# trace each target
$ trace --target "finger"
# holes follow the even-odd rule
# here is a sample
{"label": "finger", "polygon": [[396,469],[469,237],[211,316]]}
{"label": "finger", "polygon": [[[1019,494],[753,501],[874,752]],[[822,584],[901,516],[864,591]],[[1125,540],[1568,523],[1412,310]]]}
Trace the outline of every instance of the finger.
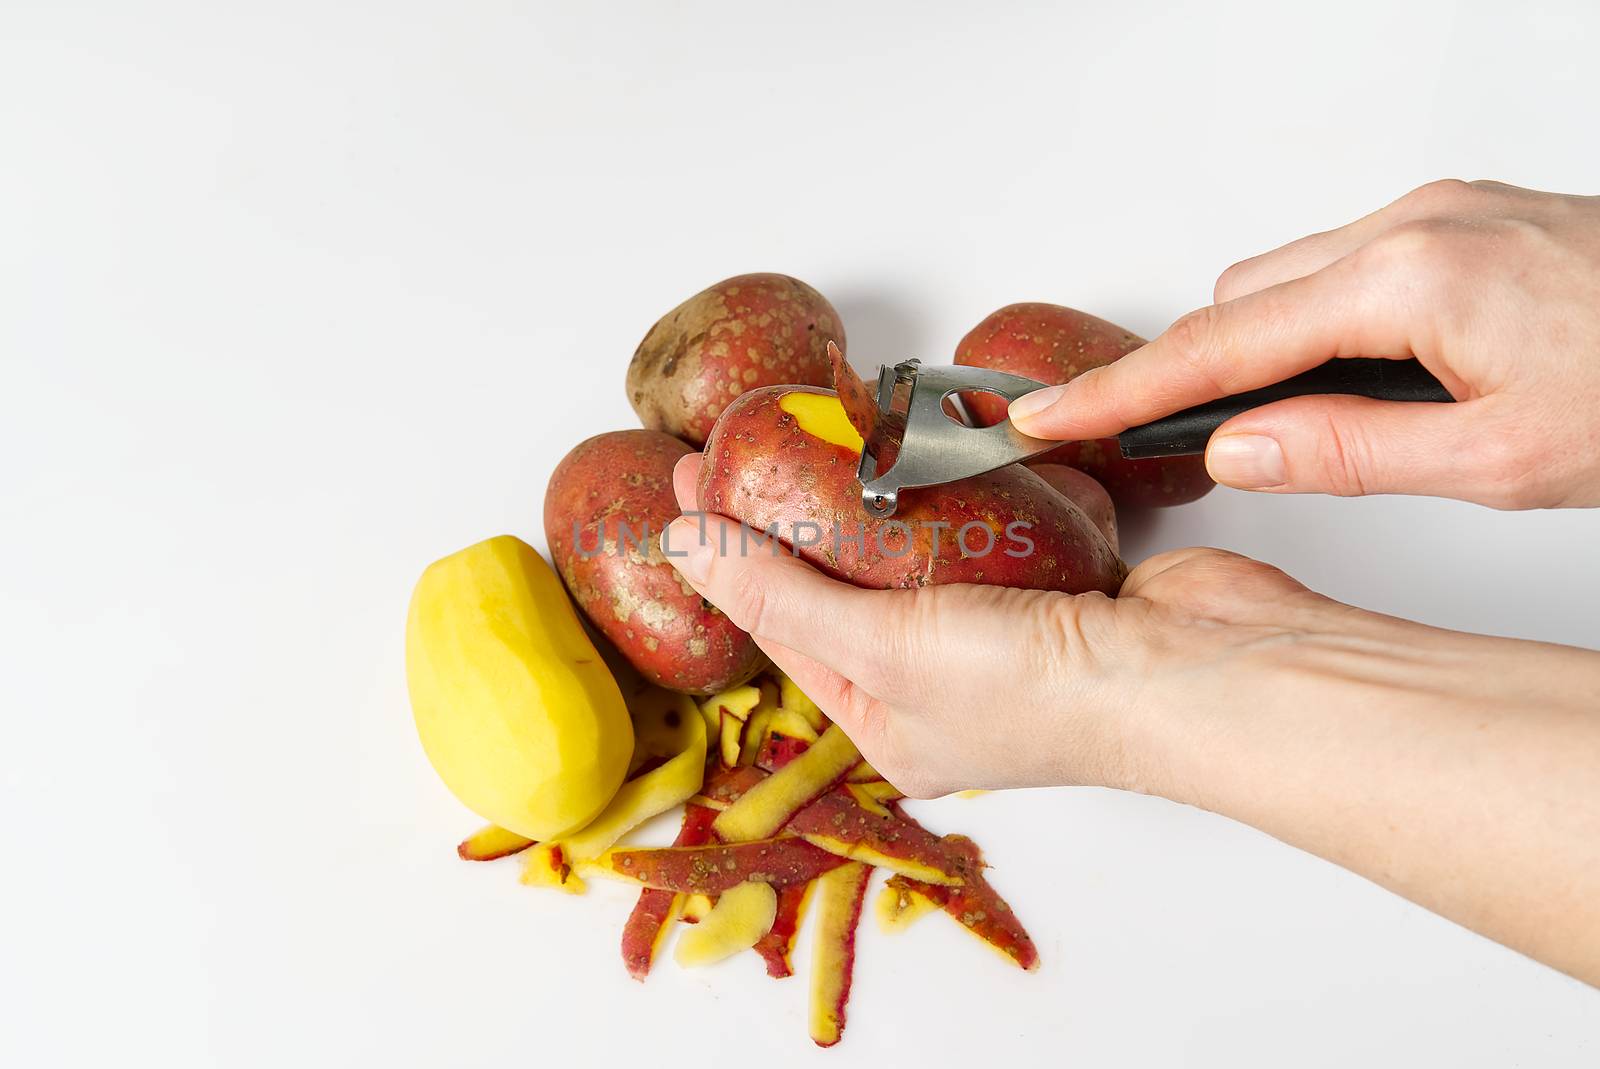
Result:
{"label": "finger", "polygon": [[874,749],[881,730],[881,720],[868,715],[874,707],[873,696],[823,663],[779,643],[766,640],[759,642],[763,650],[782,671],[835,722],[839,724],[856,745],[869,751]]}
{"label": "finger", "polygon": [[1380,231],[1368,232],[1376,213],[1344,228],[1309,235],[1267,252],[1230,265],[1217,279],[1213,293],[1214,303],[1225,303],[1276,285],[1312,274],[1342,258]]}
{"label": "finger", "polygon": [[698,511],[698,479],[703,461],[703,454],[698,452],[685,455],[675,464],[673,472],[673,486],[680,509],[686,512]]}
{"label": "finger", "polygon": [[1348,258],[1314,274],[1186,315],[1150,343],[1110,364],[1083,373],[1069,383],[1028,394],[1011,405],[1012,421],[1025,433],[1046,439],[1081,440],[1109,437],[1131,427],[1207,401],[1276,383],[1338,356],[1410,356],[1411,346],[1401,287],[1387,284],[1387,272],[1370,271],[1356,258]]}
{"label": "finger", "polygon": [[1119,598],[1141,597],[1147,587],[1166,573],[1188,564],[1197,559],[1208,557],[1213,554],[1228,552],[1205,547],[1190,547],[1163,552],[1147,558],[1131,569],[1118,593]]}
{"label": "finger", "polygon": [[1213,434],[1206,454],[1207,470],[1217,482],[1242,489],[1284,493],[1318,492],[1346,496],[1382,493],[1446,496],[1482,501],[1483,472],[1494,468],[1488,453],[1497,434],[1481,415],[1482,400],[1451,403],[1387,402],[1352,396],[1318,396],[1291,399],[1258,408],[1231,419]]}
{"label": "finger", "polygon": [[1215,285],[1213,302],[1221,304],[1318,271],[1341,259],[1384,232],[1403,222],[1434,217],[1459,210],[1483,198],[1473,195],[1487,191],[1487,184],[1479,183],[1477,189],[1456,180],[1445,180],[1424,185],[1378,210],[1336,229],[1303,237],[1271,251],[1234,264],[1222,273]]}
{"label": "finger", "polygon": [[867,591],[828,578],[778,543],[745,526],[721,516],[698,512],[675,519],[662,534],[662,552],[696,590],[760,643],[775,642],[822,663],[846,677],[870,687],[873,679],[872,661],[860,639],[884,626],[883,606],[873,604],[874,597],[883,598],[887,592]]}
{"label": "finger", "polygon": [[1294,622],[1286,613],[1296,598],[1319,597],[1276,567],[1221,549],[1193,547],[1162,553],[1141,563],[1128,577],[1116,603],[1120,606],[1135,598],[1180,605],[1205,617],[1249,625],[1283,626]]}

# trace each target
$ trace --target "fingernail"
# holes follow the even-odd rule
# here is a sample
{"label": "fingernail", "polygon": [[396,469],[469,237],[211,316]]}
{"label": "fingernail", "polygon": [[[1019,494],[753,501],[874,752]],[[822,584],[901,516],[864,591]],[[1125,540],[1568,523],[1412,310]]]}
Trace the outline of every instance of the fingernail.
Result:
{"label": "fingernail", "polygon": [[712,549],[710,542],[702,538],[702,531],[697,521],[686,516],[672,521],[663,532],[661,538],[661,548],[670,563],[692,583],[703,583],[709,572]]}
{"label": "fingernail", "polygon": [[1066,385],[1058,385],[1045,388],[1026,394],[1010,403],[1008,413],[1013,422],[1033,416],[1043,411],[1060,398],[1066,391]]}
{"label": "fingernail", "polygon": [[1283,485],[1286,480],[1285,462],[1281,448],[1275,439],[1267,436],[1247,434],[1232,434],[1213,440],[1206,451],[1206,464],[1209,473],[1217,482],[1240,489],[1265,489]]}

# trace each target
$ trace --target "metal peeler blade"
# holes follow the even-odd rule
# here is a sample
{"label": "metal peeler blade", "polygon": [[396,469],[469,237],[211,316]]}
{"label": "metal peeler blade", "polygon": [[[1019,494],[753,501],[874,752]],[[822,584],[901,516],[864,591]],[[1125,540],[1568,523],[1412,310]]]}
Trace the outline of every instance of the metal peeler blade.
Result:
{"label": "metal peeler blade", "polygon": [[[924,367],[914,359],[880,369],[875,410],[867,397],[865,387],[836,353],[836,383],[847,373],[854,389],[839,391],[847,412],[866,440],[858,470],[866,512],[884,519],[896,513],[899,490],[941,484],[982,474],[1041,453],[1062,443],[1021,434],[1008,420],[987,428],[970,428],[944,413],[944,402],[952,393],[988,392],[1012,401],[1045,385],[1027,378],[965,365]],[[1122,431],[1116,442],[1123,458],[1136,459],[1201,454],[1216,429],[1238,413],[1290,397],[1314,395],[1354,395],[1389,401],[1451,403],[1455,398],[1417,359],[1337,358],[1277,384],[1198,405]]]}
{"label": "metal peeler blade", "polygon": [[[862,452],[857,476],[862,486],[862,504],[869,514],[883,519],[895,515],[900,490],[948,483],[988,472],[1052,449],[1062,443],[1024,435],[1007,421],[985,428],[966,427],[945,413],[944,402],[949,395],[967,392],[990,392],[1011,401],[1042,386],[1031,379],[971,366],[923,366],[914,359],[881,367],[877,389],[878,431]],[[878,456],[889,455],[889,468],[878,474]]]}

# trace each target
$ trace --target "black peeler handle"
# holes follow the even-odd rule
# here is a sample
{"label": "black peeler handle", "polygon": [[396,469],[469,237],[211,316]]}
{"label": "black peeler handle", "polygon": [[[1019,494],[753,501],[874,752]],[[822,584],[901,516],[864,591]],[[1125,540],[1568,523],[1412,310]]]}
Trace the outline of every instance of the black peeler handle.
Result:
{"label": "black peeler handle", "polygon": [[1118,438],[1122,456],[1132,459],[1204,453],[1211,434],[1231,417],[1272,402],[1298,396],[1338,394],[1392,401],[1452,402],[1453,398],[1440,382],[1415,359],[1399,360],[1376,358],[1338,358],[1279,383],[1209,402],[1124,431]]}

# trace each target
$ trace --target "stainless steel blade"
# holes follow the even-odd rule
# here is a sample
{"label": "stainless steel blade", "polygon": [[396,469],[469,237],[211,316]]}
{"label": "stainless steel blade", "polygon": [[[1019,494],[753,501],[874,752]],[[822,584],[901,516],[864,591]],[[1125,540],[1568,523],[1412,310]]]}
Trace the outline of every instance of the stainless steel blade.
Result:
{"label": "stainless steel blade", "polygon": [[1056,447],[1060,442],[1035,438],[1017,431],[1008,420],[988,428],[972,428],[959,423],[944,411],[944,400],[955,393],[990,392],[1011,401],[1044,385],[1034,380],[986,369],[966,366],[922,366],[916,359],[881,368],[878,385],[879,425],[882,435],[900,435],[890,468],[879,474],[876,452],[870,446],[864,449],[858,470],[864,509],[882,519],[895,515],[900,490],[944,484],[988,472]]}

